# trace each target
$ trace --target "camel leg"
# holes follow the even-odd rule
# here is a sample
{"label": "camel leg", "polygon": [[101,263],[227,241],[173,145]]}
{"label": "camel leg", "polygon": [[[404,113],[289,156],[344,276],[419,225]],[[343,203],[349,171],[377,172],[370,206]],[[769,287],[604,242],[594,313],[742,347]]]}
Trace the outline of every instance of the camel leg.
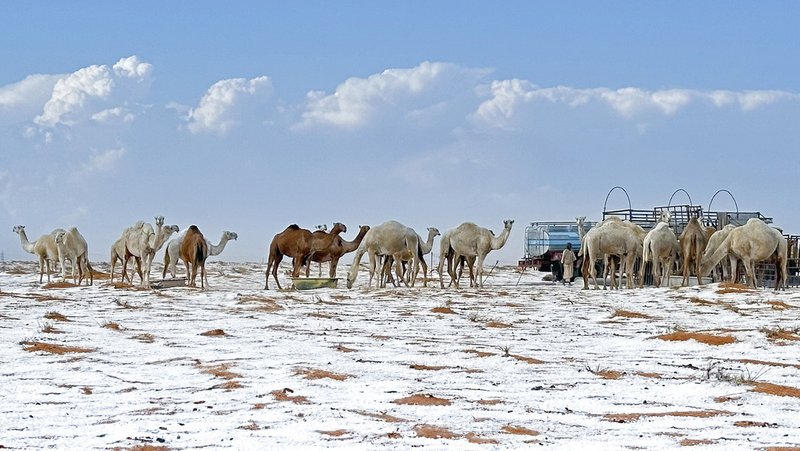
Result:
{"label": "camel leg", "polygon": [[399,281],[400,279],[406,287],[410,287],[408,282],[404,276],[403,272],[403,268],[402,259],[400,258],[395,258],[395,272]]}
{"label": "camel leg", "polygon": [[279,265],[281,261],[283,256],[282,254],[278,254],[275,258],[273,262],[272,273],[274,279],[279,290],[283,289],[280,285],[277,275]]}
{"label": "camel leg", "polygon": [[440,255],[440,258],[439,263],[437,267],[438,277],[439,275],[440,289],[444,289],[443,279],[443,275],[442,272],[444,268],[445,260],[447,260],[448,272],[449,274],[449,270],[450,262],[445,255],[444,259],[442,257],[444,256]]}
{"label": "camel leg", "polygon": [[[377,262],[378,258],[374,252],[368,252],[369,264],[369,272],[370,272],[367,289],[371,289],[371,285],[376,269]],[[380,282],[376,283],[376,288],[380,288]]]}
{"label": "camel leg", "polygon": [[448,271],[451,278],[451,282],[456,288],[456,289],[460,288],[460,280],[456,273],[456,267],[460,262],[461,256],[453,251],[452,260],[454,262],[453,266],[449,265]]}
{"label": "camel leg", "polygon": [[477,269],[475,275],[475,286],[479,288],[483,288],[483,266],[486,254],[479,253],[477,259]]}
{"label": "camel leg", "polygon": [[[424,280],[423,278],[423,286],[427,288],[428,270],[427,264],[423,258],[420,262],[422,268]],[[416,274],[415,277],[416,279]]]}

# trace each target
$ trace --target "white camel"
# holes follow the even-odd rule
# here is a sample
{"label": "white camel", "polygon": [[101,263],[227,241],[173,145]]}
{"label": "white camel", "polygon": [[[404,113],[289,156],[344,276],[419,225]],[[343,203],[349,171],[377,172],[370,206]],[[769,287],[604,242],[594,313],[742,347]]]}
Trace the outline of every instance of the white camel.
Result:
{"label": "white camel", "polygon": [[770,227],[760,219],[750,218],[746,224],[733,229],[713,253],[704,255],[701,263],[699,272],[703,275],[708,275],[714,267],[728,254],[732,253],[742,260],[747,274],[747,283],[756,289],[755,263],[772,259],[776,260],[776,277],[775,290],[784,289],[788,277],[787,264],[787,254],[788,246],[787,241],[780,231]]}
{"label": "white camel", "polygon": [[[164,261],[162,273],[164,279],[168,270],[172,278],[176,277],[177,264],[179,259],[180,249],[185,233],[168,241],[164,257]],[[219,243],[215,245],[209,240],[207,240],[209,251],[209,256],[216,256],[222,253],[229,240],[238,240],[238,234],[230,231],[223,231]]]}
{"label": "white camel", "polygon": [[643,248],[642,265],[648,262],[652,263],[653,282],[656,287],[660,287],[662,280],[666,280],[667,287],[669,286],[671,269],[675,258],[678,240],[675,234],[669,226],[669,215],[667,214],[654,228],[647,233],[643,242]]}
{"label": "white camel", "polygon": [[142,227],[138,228],[134,227],[127,229],[123,235],[126,250],[123,265],[123,273],[126,272],[128,260],[132,257],[138,258],[144,266],[143,268],[142,287],[150,288],[150,271],[152,263],[156,253],[164,244],[171,235],[179,231],[179,227],[175,225],[164,226],[164,216],[159,216],[155,218],[157,231],[154,231],[151,225],[145,223]]}
{"label": "white camel", "polygon": [[[416,254],[419,244],[418,236],[414,230],[396,221],[388,221],[380,225],[370,228],[355,253],[353,262],[347,276],[347,287],[351,289],[358,273],[361,259],[364,253],[368,253],[370,275],[367,288],[370,288],[377,268],[378,256],[392,256],[395,260],[396,275],[408,287],[409,283],[404,277],[402,271],[402,256],[407,252],[411,254],[410,264],[412,269],[412,274],[417,271],[419,261]],[[410,285],[413,286],[413,278]]]}
{"label": "white camel", "polygon": [[[602,257],[608,270],[608,257],[613,256],[618,256],[621,262],[621,274],[627,269],[626,287],[633,288],[632,270],[636,258],[641,251],[644,236],[640,227],[633,227],[628,221],[624,221],[618,218],[607,218],[596,225],[585,234],[579,255],[584,257],[583,269],[584,273],[584,289],[588,289],[588,277],[592,278],[595,290],[599,288],[596,278],[595,260]],[[613,276],[612,268],[612,287],[616,286]]]}
{"label": "white camel", "polygon": [[66,280],[66,272],[65,259],[71,260],[73,282],[76,282],[76,269],[78,274],[77,283],[80,286],[85,276],[88,285],[93,285],[93,271],[88,259],[88,245],[85,239],[80,233],[76,227],[72,227],[65,231],[58,232],[55,237],[62,273],[62,278]]}
{"label": "white camel", "polygon": [[[466,258],[475,257],[477,266],[475,273],[476,287],[483,288],[483,265],[486,257],[491,250],[497,250],[503,247],[509,236],[514,220],[508,219],[504,221],[504,227],[502,233],[496,237],[489,229],[480,227],[473,223],[466,222],[453,229],[449,236],[449,246],[453,251],[453,261],[459,262],[462,256]],[[442,274],[443,259],[447,260],[447,255],[440,255],[439,269],[440,284],[443,288]],[[451,279],[455,281],[455,286],[459,288],[459,282],[452,268],[449,272]]]}
{"label": "white camel", "polygon": [[58,249],[55,242],[55,234],[65,231],[59,228],[55,229],[49,234],[43,235],[33,242],[30,242],[26,234],[24,225],[19,225],[12,228],[13,232],[19,235],[23,249],[27,252],[36,255],[39,261],[40,275],[40,283],[42,283],[43,277],[46,269],[48,284],[51,280],[50,276],[51,268],[51,262],[54,263],[58,261]]}
{"label": "white camel", "polygon": [[[721,260],[721,265],[715,266],[713,270],[716,280],[735,281],[738,263],[738,258],[731,252],[728,256],[728,261]],[[731,224],[727,224],[726,226],[712,234],[708,239],[707,245],[702,259],[706,259],[706,257],[712,255],[719,247],[732,230],[738,226]],[[719,266],[722,266],[722,278],[719,277]]]}
{"label": "white camel", "polygon": [[[423,286],[427,288],[428,272],[428,267],[424,257],[431,252],[433,248],[433,242],[436,236],[440,235],[439,229],[433,227],[429,227],[427,240],[423,241],[418,234],[418,246],[417,255],[423,274]],[[381,276],[385,278],[394,285],[397,286],[391,275],[391,266],[394,261],[393,256],[387,256],[382,265]],[[410,261],[410,253],[403,255],[404,277],[406,264]],[[418,276],[418,272],[412,275],[414,282]]]}
{"label": "white camel", "polygon": [[[111,248],[110,257],[110,282],[113,283],[115,267],[118,260],[121,263],[125,262],[126,249],[125,244],[125,237],[127,235],[135,230],[143,228],[146,224],[144,221],[140,220],[133,226],[126,228],[120,238],[115,241]],[[141,280],[143,279],[143,275],[141,271],[141,260],[137,257],[135,257],[135,264]],[[132,275],[128,275],[127,272],[122,272],[122,281],[124,284],[126,277],[132,285]]]}

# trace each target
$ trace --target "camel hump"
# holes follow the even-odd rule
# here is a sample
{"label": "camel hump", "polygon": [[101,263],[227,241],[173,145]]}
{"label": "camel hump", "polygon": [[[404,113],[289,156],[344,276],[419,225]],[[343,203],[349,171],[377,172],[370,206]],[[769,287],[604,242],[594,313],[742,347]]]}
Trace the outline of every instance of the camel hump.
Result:
{"label": "camel hump", "polygon": [[288,226],[287,229],[294,230],[298,230],[301,228],[296,224],[292,224]]}
{"label": "camel hump", "polygon": [[199,232],[199,230],[197,226],[195,225],[191,225],[189,228],[189,230],[196,232]]}

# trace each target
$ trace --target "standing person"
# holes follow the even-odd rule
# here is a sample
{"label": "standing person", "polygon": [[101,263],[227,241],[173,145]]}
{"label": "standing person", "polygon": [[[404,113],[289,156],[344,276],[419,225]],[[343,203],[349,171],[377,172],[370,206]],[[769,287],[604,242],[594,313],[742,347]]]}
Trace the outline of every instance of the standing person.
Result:
{"label": "standing person", "polygon": [[562,266],[563,278],[562,283],[569,283],[570,286],[572,282],[573,274],[574,264],[576,260],[576,256],[572,250],[571,243],[567,243],[565,249],[562,254],[561,261]]}

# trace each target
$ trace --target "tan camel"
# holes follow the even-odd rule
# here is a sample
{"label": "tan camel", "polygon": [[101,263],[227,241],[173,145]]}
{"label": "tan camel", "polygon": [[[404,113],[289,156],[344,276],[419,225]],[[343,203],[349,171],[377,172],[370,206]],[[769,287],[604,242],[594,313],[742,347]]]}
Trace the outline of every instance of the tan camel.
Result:
{"label": "tan camel", "polygon": [[293,264],[292,277],[294,278],[299,276],[302,264],[310,256],[312,249],[313,236],[311,231],[301,228],[296,224],[292,224],[283,231],[275,235],[270,243],[268,259],[268,265],[265,274],[265,285],[264,289],[268,289],[268,283],[270,272],[271,272],[279,289],[281,289],[277,276],[278,267],[284,256],[293,257]]}
{"label": "tan camel", "polygon": [[[477,266],[475,273],[476,287],[483,288],[483,265],[486,257],[491,250],[497,250],[503,247],[509,236],[514,220],[506,219],[504,223],[504,228],[501,234],[497,237],[487,228],[480,227],[473,223],[466,222],[453,229],[449,236],[449,245],[453,250],[453,261],[459,262],[462,256],[467,258],[475,257]],[[443,265],[442,258],[447,259],[446,255],[440,255],[439,269],[440,279],[440,286],[443,286],[441,270]],[[459,288],[459,282],[454,271],[449,272],[451,280],[455,280],[455,287]]]}
{"label": "tan camel", "polygon": [[[378,268],[378,256],[393,256],[395,263],[395,272],[398,279],[403,281],[406,286],[413,286],[414,282],[412,277],[410,283],[404,276],[402,270],[402,256],[406,253],[411,253],[410,266],[413,272],[417,271],[419,260],[416,254],[419,244],[418,236],[414,230],[396,221],[392,220],[371,228],[365,236],[355,253],[353,262],[347,276],[347,287],[352,288],[357,276],[361,259],[364,253],[368,253],[370,274],[367,289],[371,288],[372,281]],[[380,287],[380,279],[377,284]]]}
{"label": "tan camel", "polygon": [[[157,251],[161,248],[169,237],[174,233],[179,232],[179,227],[175,225],[164,226],[164,216],[156,216],[155,221],[158,231],[154,231],[151,225],[141,222],[137,222],[137,225],[142,224],[141,227],[131,227],[125,230],[123,234],[125,249],[125,256],[123,260],[123,274],[126,273],[128,261],[132,258],[136,258],[137,268],[142,278],[141,285],[146,288],[150,288],[150,272],[153,260]],[[140,268],[142,263],[145,268]]]}
{"label": "tan camel", "polygon": [[196,225],[191,225],[187,230],[181,243],[179,256],[185,263],[187,276],[191,275],[188,284],[191,287],[196,287],[196,277],[199,267],[201,276],[201,289],[205,288],[204,282],[205,278],[205,262],[209,254],[209,247],[205,238]]}
{"label": "tan camel", "polygon": [[49,234],[43,235],[33,242],[29,241],[26,234],[24,225],[19,225],[12,228],[13,232],[19,235],[23,249],[27,252],[36,255],[39,261],[40,275],[40,282],[41,284],[46,270],[48,283],[51,281],[50,275],[51,271],[51,261],[54,265],[58,260],[58,249],[55,240],[55,235],[60,232],[64,232],[64,229],[56,228]]}
{"label": "tan camel", "polygon": [[85,276],[88,285],[93,285],[93,270],[88,259],[88,245],[85,239],[75,227],[71,227],[66,231],[58,232],[55,237],[56,245],[58,249],[59,259],[62,269],[62,278],[66,280],[65,259],[71,260],[73,282],[76,282],[76,269],[78,274],[77,283],[80,286]]}
{"label": "tan camel", "polygon": [[706,245],[706,233],[705,229],[701,224],[698,218],[694,217],[689,220],[683,231],[680,235],[679,240],[682,258],[683,275],[682,286],[687,286],[689,281],[690,273],[693,266],[698,285],[702,285],[701,266],[701,262]]}
{"label": "tan camel", "polygon": [[770,227],[760,219],[750,218],[746,224],[733,229],[713,253],[704,255],[700,267],[700,274],[708,275],[714,267],[729,253],[736,255],[743,262],[747,275],[748,286],[757,287],[755,267],[756,263],[773,259],[776,261],[776,277],[775,290],[784,289],[788,277],[787,264],[787,256],[788,246],[787,241],[780,231]]}
{"label": "tan camel", "polygon": [[660,287],[663,279],[669,287],[670,283],[670,276],[671,270],[676,254],[678,240],[675,234],[670,227],[667,220],[666,222],[659,222],[652,230],[647,233],[643,243],[643,265],[648,262],[652,263],[653,282],[656,287]]}
{"label": "tan camel", "polygon": [[[343,223],[335,222],[330,232],[326,232],[328,226],[324,226],[325,231],[318,225],[316,230],[312,233],[312,251],[307,260],[302,263],[306,266],[306,277],[309,277],[311,262],[318,261],[320,265],[320,274],[321,272],[321,264],[323,260],[332,262],[330,257],[332,253],[338,254],[340,251],[341,241],[339,235],[347,231],[346,227]],[[334,275],[329,276],[332,278],[335,276],[335,268],[338,263],[338,258],[336,263],[330,263],[329,271],[331,268]]]}
{"label": "tan camel", "polygon": [[[417,255],[423,274],[423,286],[427,288],[428,271],[428,267],[424,257],[432,251],[434,238],[440,235],[439,230],[434,227],[428,227],[428,239],[424,241],[418,234],[418,248]],[[394,261],[394,257],[388,255],[382,264],[381,277],[396,286],[397,286],[391,275],[391,267]],[[404,277],[405,277],[406,266],[410,259],[410,254],[406,253],[403,256],[402,264]],[[418,278],[418,273],[412,275],[414,282]],[[382,279],[382,285],[386,284]]]}
{"label": "tan camel", "polygon": [[[339,259],[346,254],[355,251],[359,246],[370,227],[362,224],[359,228],[359,232],[353,241],[344,240],[341,236],[337,236],[327,250],[318,251],[313,253],[311,260],[319,263],[320,267],[323,262],[329,262],[329,278],[335,278]],[[322,230],[318,225],[318,230]],[[321,267],[320,269],[320,277],[321,275]]]}

